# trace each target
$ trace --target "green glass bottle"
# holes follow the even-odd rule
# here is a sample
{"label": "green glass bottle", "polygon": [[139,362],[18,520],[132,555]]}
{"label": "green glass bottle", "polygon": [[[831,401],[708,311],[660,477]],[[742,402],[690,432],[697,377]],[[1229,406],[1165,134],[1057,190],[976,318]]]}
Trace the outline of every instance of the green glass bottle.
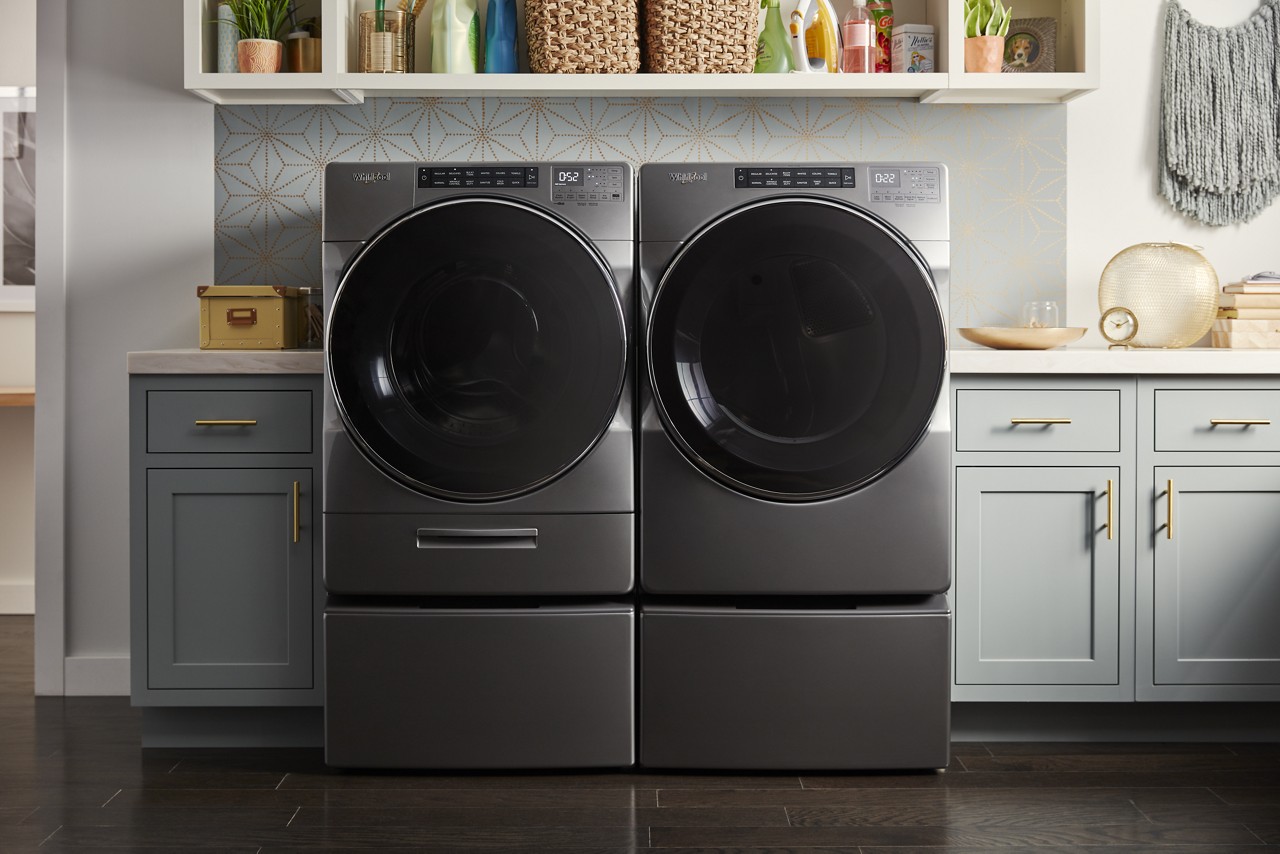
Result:
{"label": "green glass bottle", "polygon": [[757,57],[754,69],[754,73],[788,73],[794,69],[787,31],[783,23],[779,6],[779,0],[762,0],[761,7],[767,9],[764,29],[758,40]]}

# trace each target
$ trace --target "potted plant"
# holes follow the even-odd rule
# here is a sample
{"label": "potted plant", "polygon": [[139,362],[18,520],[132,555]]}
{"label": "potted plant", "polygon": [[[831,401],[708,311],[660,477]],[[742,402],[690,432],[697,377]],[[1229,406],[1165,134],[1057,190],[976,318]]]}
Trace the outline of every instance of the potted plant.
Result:
{"label": "potted plant", "polygon": [[966,72],[1001,72],[1005,39],[1011,22],[1012,8],[1005,8],[1000,0],[965,0],[965,38],[964,52]]}
{"label": "potted plant", "polygon": [[237,44],[237,58],[239,71],[243,73],[259,73],[280,71],[284,47],[277,37],[284,27],[289,17],[291,8],[290,0],[225,0],[224,5],[230,9],[233,17],[220,19],[214,22],[226,26],[234,26],[239,36]]}

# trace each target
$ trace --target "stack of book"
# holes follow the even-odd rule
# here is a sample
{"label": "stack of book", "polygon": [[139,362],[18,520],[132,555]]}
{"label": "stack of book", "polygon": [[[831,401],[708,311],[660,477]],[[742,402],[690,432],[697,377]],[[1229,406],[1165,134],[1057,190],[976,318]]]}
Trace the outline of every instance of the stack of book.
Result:
{"label": "stack of book", "polygon": [[1257,274],[1242,281],[1228,284],[1223,287],[1217,316],[1211,330],[1211,343],[1214,348],[1280,348],[1280,273],[1266,272]]}

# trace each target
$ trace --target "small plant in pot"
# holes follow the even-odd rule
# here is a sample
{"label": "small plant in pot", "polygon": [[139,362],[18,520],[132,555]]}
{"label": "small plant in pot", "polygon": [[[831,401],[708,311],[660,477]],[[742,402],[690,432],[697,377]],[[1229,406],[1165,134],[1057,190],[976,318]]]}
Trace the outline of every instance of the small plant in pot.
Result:
{"label": "small plant in pot", "polygon": [[234,26],[238,32],[237,57],[239,71],[243,73],[259,73],[280,71],[284,46],[277,38],[290,17],[291,0],[224,0],[224,5],[231,10],[233,17],[213,22],[226,26]]}
{"label": "small plant in pot", "polygon": [[964,51],[966,72],[1001,72],[1005,40],[1011,22],[1012,8],[1005,8],[1000,0],[965,0],[965,40]]}

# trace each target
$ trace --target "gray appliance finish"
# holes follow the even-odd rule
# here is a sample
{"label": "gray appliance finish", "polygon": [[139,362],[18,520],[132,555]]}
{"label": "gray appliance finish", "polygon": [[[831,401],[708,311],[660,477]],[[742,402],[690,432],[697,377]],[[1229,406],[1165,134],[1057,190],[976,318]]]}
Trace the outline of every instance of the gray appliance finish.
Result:
{"label": "gray appliance finish", "polygon": [[[944,594],[951,584],[949,470],[951,427],[946,360],[946,305],[950,263],[947,169],[942,163],[846,163],[838,164],[651,164],[640,168],[639,258],[642,325],[640,473],[641,764],[678,768],[943,767],[947,764],[949,639]],[[736,699],[720,706],[720,738],[696,724],[710,674],[719,671],[715,694]],[[757,715],[752,708],[768,695],[788,698],[775,714]],[[866,672],[869,655],[878,663],[860,691],[848,674]],[[863,718],[849,717],[854,694],[869,707]],[[699,636],[698,643],[675,641],[677,631]]]}
{"label": "gray appliance finish", "polygon": [[325,173],[323,236],[326,342],[324,418],[324,545],[327,761],[341,766],[469,768],[621,767],[634,763],[634,607],[624,598],[634,589],[635,507],[633,416],[634,174],[624,163],[331,163]]}

